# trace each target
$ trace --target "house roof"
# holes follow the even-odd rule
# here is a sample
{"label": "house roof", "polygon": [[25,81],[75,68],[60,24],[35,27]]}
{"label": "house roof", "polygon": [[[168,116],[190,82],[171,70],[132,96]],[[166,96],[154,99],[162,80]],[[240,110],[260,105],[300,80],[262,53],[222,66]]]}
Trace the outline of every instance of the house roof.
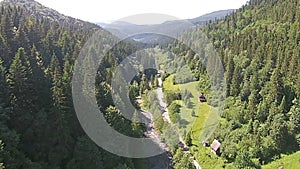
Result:
{"label": "house roof", "polygon": [[211,148],[215,151],[216,151],[220,148],[221,144],[218,140],[214,139],[214,140],[211,145]]}
{"label": "house roof", "polygon": [[204,94],[202,93],[200,93],[199,96],[199,98],[205,98]]}

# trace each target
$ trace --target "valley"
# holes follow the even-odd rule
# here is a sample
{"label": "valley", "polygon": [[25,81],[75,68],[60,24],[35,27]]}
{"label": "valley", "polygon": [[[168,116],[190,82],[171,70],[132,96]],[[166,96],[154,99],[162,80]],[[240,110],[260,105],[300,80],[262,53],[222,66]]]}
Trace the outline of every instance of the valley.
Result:
{"label": "valley", "polygon": [[[0,169],[168,169],[269,169],[274,168],[295,169],[300,165],[300,3],[296,0],[250,0],[238,9],[219,10],[193,19],[169,21],[154,25],[138,25],[122,21],[101,25],[66,16],[33,0],[2,0],[0,4]],[[107,126],[91,132],[101,139],[95,140],[85,129],[92,126],[103,118]],[[95,104],[87,107],[81,117],[76,108],[85,109],[84,103]],[[118,137],[110,138],[113,133],[118,133]],[[106,146],[99,145],[99,140],[104,142]],[[93,119],[84,123],[82,119]],[[79,96],[84,96],[83,100],[78,100]],[[148,152],[155,154],[149,158]],[[108,129],[113,132],[102,132]]]}

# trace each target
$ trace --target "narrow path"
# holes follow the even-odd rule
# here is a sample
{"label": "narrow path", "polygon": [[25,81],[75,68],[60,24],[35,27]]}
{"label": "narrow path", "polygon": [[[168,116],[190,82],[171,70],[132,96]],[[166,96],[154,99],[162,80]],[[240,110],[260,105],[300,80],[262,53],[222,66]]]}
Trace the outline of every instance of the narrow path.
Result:
{"label": "narrow path", "polygon": [[159,86],[157,90],[157,95],[159,102],[159,103],[162,108],[163,112],[162,116],[164,117],[164,120],[170,124],[171,122],[169,114],[166,103],[165,103],[163,98],[164,98],[162,86],[163,84],[163,82],[160,76],[158,79],[158,84]]}
{"label": "narrow path", "polygon": [[161,142],[159,136],[159,135],[153,128],[153,120],[152,113],[149,112],[145,110],[140,110],[141,112],[146,118],[143,119],[143,122],[148,125],[146,125],[147,131],[145,134],[146,136],[150,138],[162,148],[163,150],[168,151],[169,151],[169,150],[168,146],[164,143]]}
{"label": "narrow path", "polygon": [[[147,130],[145,134],[148,138],[150,138],[159,145],[162,149],[166,151],[167,159],[169,160],[168,163],[169,163],[166,169],[173,169],[172,164],[173,158],[171,154],[169,153],[169,149],[166,143],[161,142],[161,140],[158,132],[154,130],[153,125],[153,117],[151,112],[144,110],[140,110],[140,111],[144,116],[143,121],[146,125]],[[170,124],[172,123],[170,119],[169,112],[166,104],[164,101],[164,96],[162,88],[163,82],[160,76],[158,79],[158,84],[159,86],[157,90],[157,95],[159,102],[160,105],[163,111],[162,115],[164,120],[168,123]],[[184,152],[190,154],[194,160],[193,159],[193,163],[196,168],[197,169],[202,169],[199,164],[188,150],[188,148],[183,139],[180,135],[179,137],[179,140],[182,144],[183,146],[181,147]],[[153,169],[155,168],[156,169],[155,166]]]}
{"label": "narrow path", "polygon": [[[164,97],[162,88],[163,84],[163,82],[160,76],[158,79],[158,86],[159,86],[157,90],[157,95],[161,108],[162,106],[163,112],[162,116],[163,116],[165,121],[170,124],[172,123],[170,119],[169,113],[167,107],[167,106],[163,99]],[[194,160],[193,159],[193,163],[196,168],[197,169],[202,169],[198,162],[196,161],[194,157],[190,152],[189,150],[188,152],[188,147],[181,136],[179,136],[179,140],[182,144],[182,150],[186,153],[190,154]]]}
{"label": "narrow path", "polygon": [[[171,154],[169,153],[169,149],[167,145],[168,144],[162,143],[158,132],[154,130],[153,125],[153,118],[152,113],[149,112],[145,110],[140,110],[140,111],[144,116],[143,121],[146,125],[147,130],[145,134],[148,138],[151,138],[154,142],[158,144],[160,148],[164,150],[166,152],[164,157],[161,155],[157,157],[153,157],[152,162],[154,159],[154,161],[156,165],[150,169],[174,169],[172,164],[173,158]],[[164,162],[164,164],[159,164],[159,160],[164,160],[168,162]],[[163,167],[164,168],[161,168],[162,166],[159,165],[163,165]]]}

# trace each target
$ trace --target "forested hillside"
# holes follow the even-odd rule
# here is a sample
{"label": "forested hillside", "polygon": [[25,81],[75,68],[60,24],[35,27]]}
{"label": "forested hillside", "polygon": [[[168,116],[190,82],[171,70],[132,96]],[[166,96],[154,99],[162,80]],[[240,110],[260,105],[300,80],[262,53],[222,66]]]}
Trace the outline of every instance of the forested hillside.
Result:
{"label": "forested hillside", "polygon": [[[217,129],[209,140],[217,139],[222,143],[221,150],[221,160],[217,160],[223,167],[228,166],[228,168],[260,168],[261,165],[280,158],[281,154],[289,154],[300,150],[300,71],[300,59],[299,55],[300,51],[300,8],[298,0],[251,0],[248,4],[244,6],[235,13],[228,16],[223,20],[210,24],[203,28],[199,28],[194,34],[198,31],[204,31],[214,45],[224,65],[227,90],[227,97],[225,103],[225,109],[221,115],[222,118]],[[199,152],[199,160],[207,159],[205,154]],[[190,32],[191,38],[194,32]]]}
{"label": "forested hillside", "polygon": [[[0,101],[0,141],[0,169],[4,166],[8,169],[55,169],[63,168],[71,169],[122,168],[146,168],[137,160],[127,159],[113,155],[100,148],[90,140],[82,130],[75,113],[71,93],[71,84],[74,62],[87,39],[96,31],[103,30],[96,25],[61,15],[55,11],[47,8],[34,1],[12,0],[6,0],[0,3]],[[113,106],[111,99],[107,99],[103,105],[98,105],[109,119],[110,124],[121,132],[129,134],[135,133],[132,128],[130,121],[123,118]],[[120,55],[132,46],[122,43],[122,51],[117,49],[107,56],[107,67],[112,66],[115,61],[114,57],[116,53]],[[105,72],[101,71],[104,75],[99,76],[99,81],[97,94],[103,98],[100,92],[104,93],[106,79]],[[103,31],[103,37],[114,38],[107,32]],[[136,127],[137,132],[142,130]]]}

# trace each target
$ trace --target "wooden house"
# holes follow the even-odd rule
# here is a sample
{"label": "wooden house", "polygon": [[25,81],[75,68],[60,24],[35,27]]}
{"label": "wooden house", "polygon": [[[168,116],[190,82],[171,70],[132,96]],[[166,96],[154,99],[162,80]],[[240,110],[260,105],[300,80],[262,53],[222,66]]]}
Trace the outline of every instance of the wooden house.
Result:
{"label": "wooden house", "polygon": [[220,155],[220,151],[221,143],[217,140],[215,138],[211,145],[210,148],[211,146],[211,152],[212,152],[216,155]]}
{"label": "wooden house", "polygon": [[206,102],[207,101],[203,93],[200,93],[198,98],[199,102]]}

